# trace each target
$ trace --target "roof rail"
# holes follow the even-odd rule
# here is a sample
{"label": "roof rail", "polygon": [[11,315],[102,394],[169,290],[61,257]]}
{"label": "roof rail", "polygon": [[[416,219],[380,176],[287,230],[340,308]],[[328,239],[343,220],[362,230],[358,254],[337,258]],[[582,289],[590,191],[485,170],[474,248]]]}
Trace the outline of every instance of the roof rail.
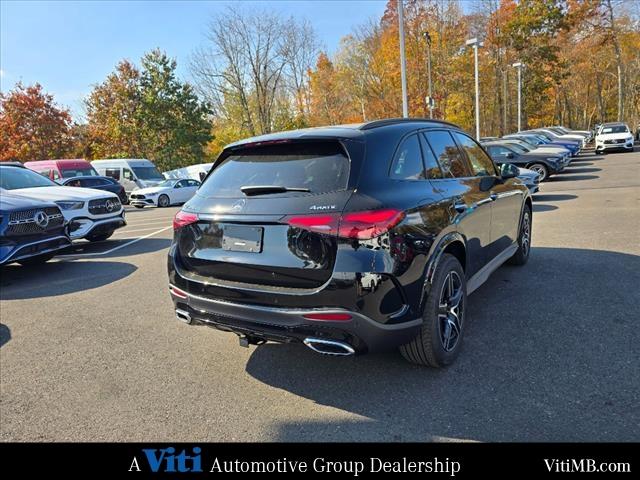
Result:
{"label": "roof rail", "polygon": [[447,121],[425,118],[388,118],[390,119],[385,119],[370,121],[363,124],[358,128],[361,130],[369,130],[374,128],[397,124],[404,123],[425,122],[436,123],[454,127],[459,129],[460,127]]}

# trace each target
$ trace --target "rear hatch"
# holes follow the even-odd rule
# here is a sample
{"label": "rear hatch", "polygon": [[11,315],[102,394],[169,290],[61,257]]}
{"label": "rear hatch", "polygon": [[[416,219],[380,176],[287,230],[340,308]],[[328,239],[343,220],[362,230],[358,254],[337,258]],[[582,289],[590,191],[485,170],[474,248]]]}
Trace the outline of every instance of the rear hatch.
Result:
{"label": "rear hatch", "polygon": [[353,190],[355,170],[352,154],[362,151],[361,142],[322,139],[318,140],[278,141],[240,147],[225,151],[197,193],[177,216],[176,245],[176,264],[182,274],[197,280],[225,284],[229,283],[280,289],[314,289],[328,281],[332,273],[338,248],[337,221]]}

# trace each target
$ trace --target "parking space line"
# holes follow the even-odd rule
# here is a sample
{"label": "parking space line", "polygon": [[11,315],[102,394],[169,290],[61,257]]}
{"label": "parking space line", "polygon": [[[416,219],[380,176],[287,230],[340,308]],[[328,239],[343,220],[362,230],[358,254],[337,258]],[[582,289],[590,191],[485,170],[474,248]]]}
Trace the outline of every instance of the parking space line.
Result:
{"label": "parking space line", "polygon": [[75,258],[89,256],[93,256],[106,255],[118,250],[133,244],[141,240],[145,239],[172,228],[172,226],[169,226],[153,232],[144,236],[136,238],[132,240],[121,245],[115,247],[103,252],[99,252],[83,253],[75,254],[59,255],[55,258]]}
{"label": "parking space line", "polygon": [[128,226],[134,226],[136,227],[146,225],[151,225],[159,223],[165,223],[171,222],[171,218],[167,219],[159,220],[152,222],[136,223],[132,223],[128,222],[127,225]]}
{"label": "parking space line", "polygon": [[114,235],[121,234],[128,234],[133,232],[146,231],[151,230],[158,229],[159,226],[155,225],[157,226],[137,229],[129,229],[131,230],[126,229],[122,229],[115,232],[114,231]]}

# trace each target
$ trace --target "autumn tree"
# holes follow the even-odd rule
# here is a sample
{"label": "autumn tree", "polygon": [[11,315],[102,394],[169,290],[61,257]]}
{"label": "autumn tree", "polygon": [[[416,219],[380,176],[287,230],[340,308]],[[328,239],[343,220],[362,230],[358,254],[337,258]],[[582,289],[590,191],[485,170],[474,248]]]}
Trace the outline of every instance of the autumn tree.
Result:
{"label": "autumn tree", "polygon": [[93,90],[85,101],[88,129],[92,142],[92,149],[96,158],[115,157],[124,157],[135,158],[144,157],[144,149],[139,132],[143,131],[141,110],[142,106],[140,82],[140,72],[134,64],[127,60],[122,60],[116,67],[115,71],[109,74],[101,84],[95,86]]}
{"label": "autumn tree", "polygon": [[70,131],[72,126],[72,121],[69,111],[55,104],[53,96],[44,92],[42,86],[37,83],[26,87],[19,82],[15,88],[7,93],[0,93],[0,161],[14,159],[22,161],[37,160],[65,157],[71,147]]}

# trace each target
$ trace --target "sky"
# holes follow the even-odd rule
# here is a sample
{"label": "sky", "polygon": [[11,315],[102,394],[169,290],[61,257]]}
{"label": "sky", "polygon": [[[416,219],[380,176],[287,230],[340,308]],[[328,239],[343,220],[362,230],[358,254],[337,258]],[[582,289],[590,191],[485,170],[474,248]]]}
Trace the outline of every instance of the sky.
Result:
{"label": "sky", "polygon": [[82,119],[82,98],[91,91],[92,86],[103,81],[121,59],[126,58],[137,63],[145,52],[158,47],[177,59],[179,76],[189,81],[188,60],[194,49],[203,44],[207,24],[212,16],[222,13],[228,5],[244,4],[249,10],[259,8],[309,20],[315,29],[320,41],[329,52],[335,51],[341,38],[371,18],[380,19],[386,6],[386,0],[323,0],[245,1],[239,2],[217,1],[71,1],[32,1],[0,0],[0,91],[8,91],[19,81],[28,84],[39,82],[46,91],[54,95],[56,102],[69,108],[77,121]]}

